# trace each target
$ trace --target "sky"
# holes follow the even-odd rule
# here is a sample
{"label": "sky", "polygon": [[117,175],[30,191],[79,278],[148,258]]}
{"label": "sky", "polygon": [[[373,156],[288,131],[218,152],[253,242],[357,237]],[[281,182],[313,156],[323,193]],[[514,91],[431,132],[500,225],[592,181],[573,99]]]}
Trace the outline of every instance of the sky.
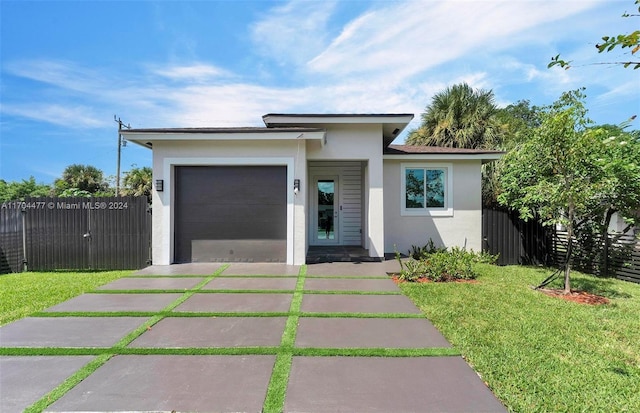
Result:
{"label": "sky", "polygon": [[[631,32],[639,27],[640,17],[621,18],[624,11],[634,12],[634,0],[571,0],[331,1],[32,1],[0,0],[0,179],[15,181],[34,177],[40,183],[52,183],[70,164],[88,164],[100,168],[108,177],[116,175],[118,136],[114,115],[134,128],[263,126],[261,116],[267,113],[413,113],[417,117],[399,139],[418,126],[421,114],[436,92],[463,81],[474,87],[493,91],[500,108],[525,98],[535,105],[550,105],[562,92],[585,87],[590,118],[598,124],[619,124],[640,112],[640,72],[614,65],[593,64],[630,58],[620,52],[598,54],[595,46],[602,36]],[[151,165],[151,151],[131,143],[122,149],[121,170]],[[574,63],[572,69],[547,68],[550,58],[558,54]],[[631,128],[639,129],[637,120]]]}

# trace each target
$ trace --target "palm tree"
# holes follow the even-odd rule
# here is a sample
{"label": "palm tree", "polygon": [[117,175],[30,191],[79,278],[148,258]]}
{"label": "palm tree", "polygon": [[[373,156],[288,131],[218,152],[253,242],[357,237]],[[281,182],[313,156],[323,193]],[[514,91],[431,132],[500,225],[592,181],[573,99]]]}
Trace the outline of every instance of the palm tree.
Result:
{"label": "palm tree", "polygon": [[100,169],[90,165],[73,164],[66,167],[61,178],[55,181],[56,192],[59,194],[70,189],[86,192],[90,194],[99,193],[108,189],[108,183],[105,181],[103,173]]}
{"label": "palm tree", "polygon": [[474,90],[467,83],[461,83],[447,88],[434,96],[422,115],[422,125],[411,133],[407,139],[407,144],[412,145],[438,146],[458,148],[495,148],[502,138],[502,128],[495,116],[497,108],[494,102],[493,92],[479,89]]}
{"label": "palm tree", "polygon": [[134,167],[132,169],[124,174],[123,183],[123,187],[120,194],[127,196],[145,196],[150,197],[152,188],[152,169],[149,167],[138,168]]}

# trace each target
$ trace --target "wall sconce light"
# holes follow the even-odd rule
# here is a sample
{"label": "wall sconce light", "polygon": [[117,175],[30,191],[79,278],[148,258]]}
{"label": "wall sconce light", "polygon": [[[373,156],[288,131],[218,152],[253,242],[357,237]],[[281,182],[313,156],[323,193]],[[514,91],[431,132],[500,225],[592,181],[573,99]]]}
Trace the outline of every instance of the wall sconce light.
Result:
{"label": "wall sconce light", "polygon": [[157,192],[162,192],[164,188],[163,189],[164,183],[165,182],[161,179],[159,179],[155,181],[155,188]]}
{"label": "wall sconce light", "polygon": [[300,189],[300,179],[294,179],[294,194],[296,194],[297,195]]}

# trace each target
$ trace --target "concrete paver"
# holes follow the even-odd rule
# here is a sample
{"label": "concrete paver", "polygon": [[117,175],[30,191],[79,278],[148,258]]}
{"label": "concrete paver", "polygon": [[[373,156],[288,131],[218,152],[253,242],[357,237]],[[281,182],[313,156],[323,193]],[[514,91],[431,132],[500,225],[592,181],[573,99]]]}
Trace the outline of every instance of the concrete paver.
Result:
{"label": "concrete paver", "polygon": [[420,314],[420,310],[405,296],[401,295],[370,295],[320,294],[305,294],[302,299],[301,312],[315,313],[322,312],[331,313],[340,312],[363,313],[397,313]]}
{"label": "concrete paver", "polygon": [[65,302],[49,308],[45,312],[105,312],[128,311],[160,311],[168,305],[183,295],[179,293],[171,294],[160,293],[158,294],[86,294],[75,297]]}
{"label": "concrete paver", "polygon": [[391,412],[506,412],[502,405],[461,357],[412,357],[408,358],[352,357],[293,357],[284,412],[312,412],[316,413],[351,412],[355,413],[368,412],[386,413]]}
{"label": "concrete paver", "polygon": [[243,277],[238,277],[228,278],[220,277],[214,279],[202,288],[205,290],[217,290],[215,289],[227,290],[294,290],[297,283],[297,278],[282,278],[284,277],[273,278],[255,277],[257,278]]}
{"label": "concrete paver", "polygon": [[289,311],[290,306],[293,294],[281,293],[261,294],[263,293],[196,293],[175,309],[176,312],[281,312],[285,312]]}
{"label": "concrete paver", "polygon": [[173,348],[236,347],[279,346],[287,318],[283,317],[249,317],[166,318],[162,320],[131,343],[129,347]]}
{"label": "concrete paver", "polygon": [[185,290],[193,288],[205,278],[202,278],[135,278],[127,277],[125,278],[121,278],[98,288],[98,290],[164,290],[168,289],[175,290],[183,289]]}
{"label": "concrete paver", "polygon": [[359,318],[323,318],[301,317],[299,323],[296,340],[296,347],[347,348],[415,348],[438,347],[451,347],[450,344],[428,320],[423,318],[411,319]]}
{"label": "concrete paver", "polygon": [[294,266],[278,263],[231,263],[229,267],[224,270],[223,275],[227,276],[238,275],[272,275],[276,276],[278,275],[295,276],[299,274],[300,266]]}
{"label": "concrete paver", "polygon": [[185,264],[161,265],[153,265],[140,270],[132,274],[133,276],[156,275],[164,275],[168,276],[177,275],[212,275],[225,264],[219,263],[187,263]]}
{"label": "concrete paver", "polygon": [[400,290],[396,284],[390,279],[345,279],[313,278],[305,278],[304,290],[333,291],[386,291],[400,292]]}
{"label": "concrete paver", "polygon": [[307,275],[328,276],[373,276],[388,277],[389,272],[399,272],[399,264],[394,259],[380,262],[339,262],[327,263],[311,264],[307,266]]}
{"label": "concrete paver", "polygon": [[67,317],[61,318],[41,317],[31,317],[22,319],[0,327],[0,346],[7,347],[110,347],[114,345],[122,338],[145,322],[148,318],[142,317]]}
{"label": "concrete paver", "polygon": [[84,411],[161,411],[222,412],[261,412],[271,372],[275,361],[275,356],[179,356],[164,355],[160,356],[115,356],[47,409],[53,412]]}
{"label": "concrete paver", "polygon": [[0,356],[0,412],[7,413],[18,413],[23,411],[59,385],[76,371],[92,360],[94,356]]}

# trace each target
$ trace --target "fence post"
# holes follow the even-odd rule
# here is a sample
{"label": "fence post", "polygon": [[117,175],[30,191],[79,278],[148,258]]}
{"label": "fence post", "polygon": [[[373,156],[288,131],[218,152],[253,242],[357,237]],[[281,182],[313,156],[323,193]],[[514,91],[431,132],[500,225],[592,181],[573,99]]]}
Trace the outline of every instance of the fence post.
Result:
{"label": "fence post", "polygon": [[22,226],[22,233],[23,255],[23,271],[26,272],[28,271],[27,251],[26,242],[26,209],[22,208],[21,212]]}
{"label": "fence post", "polygon": [[610,242],[609,241],[609,234],[607,233],[605,234],[604,235],[604,240],[603,261],[603,272],[602,276],[606,276],[605,277],[609,275],[608,267],[609,247]]}

